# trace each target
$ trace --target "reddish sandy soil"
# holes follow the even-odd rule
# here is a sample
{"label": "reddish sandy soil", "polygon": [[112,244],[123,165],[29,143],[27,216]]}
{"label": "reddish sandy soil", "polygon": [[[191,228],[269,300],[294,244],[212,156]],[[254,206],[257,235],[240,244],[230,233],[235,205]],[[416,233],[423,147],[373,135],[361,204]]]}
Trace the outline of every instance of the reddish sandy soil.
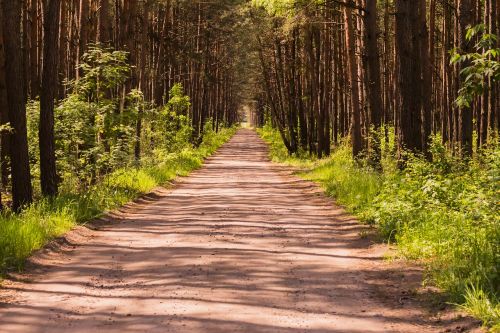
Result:
{"label": "reddish sandy soil", "polygon": [[370,232],[326,197],[312,184],[303,181],[269,162],[265,144],[250,129],[241,131],[199,170],[169,190],[161,189],[116,213],[105,222],[95,224],[92,229],[80,227],[32,257],[24,274],[10,276],[0,291],[0,332],[18,333],[41,332],[143,332],[268,333],[407,332],[472,332],[478,324],[438,304],[430,308],[429,291],[420,287],[421,273],[419,269],[400,262],[389,262],[383,259],[387,249],[362,236]]}

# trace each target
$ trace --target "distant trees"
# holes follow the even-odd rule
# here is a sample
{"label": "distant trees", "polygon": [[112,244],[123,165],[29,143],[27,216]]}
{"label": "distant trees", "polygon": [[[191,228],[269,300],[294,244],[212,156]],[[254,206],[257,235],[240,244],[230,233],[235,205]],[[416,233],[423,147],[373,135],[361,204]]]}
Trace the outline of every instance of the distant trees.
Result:
{"label": "distant trees", "polygon": [[[452,50],[457,49],[463,54],[471,53],[478,37],[467,41],[467,28],[482,24],[486,33],[499,35],[499,6],[495,0],[476,1],[464,0],[437,1],[433,0],[377,0],[321,1],[286,1],[254,0],[254,4],[265,9],[259,12],[265,22],[260,38],[261,52],[266,60],[262,67],[268,78],[264,87],[271,87],[270,97],[257,93],[258,113],[265,113],[272,99],[278,111],[270,114],[272,119],[289,142],[301,141],[300,149],[320,156],[328,152],[323,147],[330,142],[336,143],[343,137],[350,137],[354,156],[367,156],[374,165],[378,165],[381,140],[389,140],[388,129],[393,127],[400,153],[406,150],[429,156],[430,135],[439,134],[450,149],[467,157],[473,155],[473,148],[483,146],[498,134],[500,114],[499,84],[490,76],[486,79],[481,97],[472,101],[469,106],[456,104],[459,89],[465,84],[467,77],[459,73],[471,63],[463,61],[450,64]],[[286,71],[296,72],[292,103],[288,103],[289,96],[279,94]],[[280,48],[293,46],[295,53],[280,52]],[[329,119],[330,129],[325,131],[324,120]],[[497,54],[489,53],[488,59],[499,59]],[[289,145],[290,154],[298,150]],[[477,142],[473,142],[475,130],[477,134]],[[322,133],[330,138],[327,144]],[[316,103],[326,97],[327,102]]]}

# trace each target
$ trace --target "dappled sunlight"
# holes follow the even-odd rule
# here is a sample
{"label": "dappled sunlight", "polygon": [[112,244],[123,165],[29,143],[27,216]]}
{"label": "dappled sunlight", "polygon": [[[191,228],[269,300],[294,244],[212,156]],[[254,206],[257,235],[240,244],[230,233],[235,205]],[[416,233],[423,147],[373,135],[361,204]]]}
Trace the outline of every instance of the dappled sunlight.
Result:
{"label": "dappled sunlight", "polygon": [[21,279],[8,281],[3,288],[4,302],[0,312],[0,331],[17,332],[82,332],[94,331],[118,332],[311,332],[433,332],[419,308],[392,309],[380,296],[390,276],[395,276],[395,270],[382,262],[383,252],[370,250],[371,241],[359,236],[368,229],[334,205],[311,184],[295,178],[268,162],[266,147],[251,130],[242,130],[213,157],[209,159],[206,166],[180,182],[172,191],[164,191],[138,201],[128,209],[122,210],[118,219],[95,225],[98,230],[75,241],[68,240],[64,248],[40,254],[31,270],[43,275],[32,275],[33,282],[26,283]]}

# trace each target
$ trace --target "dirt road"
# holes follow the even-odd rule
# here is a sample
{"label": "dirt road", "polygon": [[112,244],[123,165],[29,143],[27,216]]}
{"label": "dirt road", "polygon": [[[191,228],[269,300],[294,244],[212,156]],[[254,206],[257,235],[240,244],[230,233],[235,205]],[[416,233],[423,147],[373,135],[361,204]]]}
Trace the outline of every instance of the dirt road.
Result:
{"label": "dirt road", "polygon": [[6,281],[0,293],[0,332],[18,333],[41,332],[117,332],[230,333],[409,332],[439,332],[444,330],[435,321],[427,320],[428,314],[412,301],[411,278],[419,273],[408,270],[403,274],[383,260],[380,247],[370,247],[370,241],[359,236],[364,228],[325,197],[312,185],[286,174],[268,161],[265,144],[251,130],[240,130],[237,135],[207,162],[206,166],[170,190],[165,190],[125,211],[121,217],[95,231],[80,227],[68,235],[67,240],[55,250],[47,250],[35,256],[27,272],[17,279]]}

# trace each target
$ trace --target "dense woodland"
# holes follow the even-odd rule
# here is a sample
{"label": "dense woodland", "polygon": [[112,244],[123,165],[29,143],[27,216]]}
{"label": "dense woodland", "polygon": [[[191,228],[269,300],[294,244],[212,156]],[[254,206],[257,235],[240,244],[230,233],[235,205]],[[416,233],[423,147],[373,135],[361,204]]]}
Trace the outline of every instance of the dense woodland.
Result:
{"label": "dense woodland", "polygon": [[[2,10],[0,41],[0,107],[2,124],[10,124],[2,131],[2,183],[4,191],[12,193],[13,209],[18,210],[33,200],[32,178],[40,183],[41,194],[51,196],[58,194],[58,185],[69,175],[77,175],[84,184],[95,182],[100,176],[140,158],[159,146],[155,139],[165,139],[163,126],[176,126],[169,117],[185,116],[191,129],[189,140],[196,145],[201,142],[205,123],[209,121],[214,130],[236,122],[239,98],[234,88],[238,86],[237,70],[240,65],[235,54],[244,48],[243,39],[239,38],[239,13],[230,10],[234,4],[230,1],[204,2],[180,1],[78,0],[72,1],[9,0],[1,2]],[[168,102],[181,103],[183,96],[187,97],[184,106],[170,107]],[[165,142],[166,149],[172,142]]]}
{"label": "dense woodland", "polygon": [[233,126],[247,117],[271,145],[271,158],[304,166],[309,178],[322,184],[330,195],[365,222],[375,225],[385,240],[397,243],[402,257],[424,260],[431,281],[489,326],[500,325],[499,287],[499,202],[500,58],[500,4],[495,0],[226,0],[215,1],[159,0],[0,0],[0,148],[2,213],[0,221],[0,270],[20,267],[30,253],[75,224],[86,221],[196,167],[235,132]]}
{"label": "dense woodland", "polygon": [[253,15],[253,23],[260,28],[255,47],[260,69],[253,122],[264,127],[260,133],[271,145],[271,156],[276,160],[303,168],[303,176],[322,185],[326,192],[365,222],[376,226],[379,233],[388,241],[394,241],[403,257],[422,260],[432,281],[469,312],[496,330],[500,329],[500,306],[498,302],[500,222],[498,213],[499,195],[500,62],[499,35],[500,6],[496,0],[424,0],[288,1],[254,0],[262,11]]}
{"label": "dense woodland", "polygon": [[[264,82],[258,122],[264,123],[265,107],[269,107],[273,121],[279,129],[290,154],[302,149],[321,156],[329,155],[331,144],[337,144],[342,137],[351,136],[354,155],[369,154],[376,164],[380,159],[380,135],[376,135],[384,125],[393,127],[401,149],[428,154],[431,135],[440,134],[443,143],[466,157],[497,138],[500,121],[500,93],[498,81],[498,53],[486,53],[498,47],[497,39],[490,34],[498,35],[499,29],[500,7],[495,0],[473,1],[464,0],[380,1],[359,0],[355,1],[256,1],[273,13],[273,19],[268,22],[270,33],[259,39]],[[477,58],[460,58],[460,55],[477,53]]]}
{"label": "dense woodland", "polygon": [[251,102],[256,110],[253,121],[263,126],[267,114],[278,129],[289,152],[307,151],[320,157],[330,154],[331,147],[346,137],[350,137],[354,156],[368,156],[374,165],[380,164],[381,144],[394,130],[400,155],[405,149],[429,156],[430,136],[439,134],[443,143],[466,158],[498,138],[500,100],[497,44],[499,8],[495,0],[473,1],[255,1],[251,3],[227,0],[214,2],[168,1],[52,1],[2,1],[2,37],[0,45],[0,103],[2,114],[2,186],[11,191],[14,210],[32,201],[33,192],[30,171],[39,176],[42,195],[54,196],[63,177],[57,167],[79,174],[83,166],[104,164],[80,177],[92,182],[121,163],[139,161],[147,146],[156,146],[150,134],[156,130],[151,110],[168,105],[172,92],[187,97],[185,110],[173,114],[186,116],[192,128],[191,142],[199,145],[205,123],[210,119],[213,129],[237,122],[239,106]]}

